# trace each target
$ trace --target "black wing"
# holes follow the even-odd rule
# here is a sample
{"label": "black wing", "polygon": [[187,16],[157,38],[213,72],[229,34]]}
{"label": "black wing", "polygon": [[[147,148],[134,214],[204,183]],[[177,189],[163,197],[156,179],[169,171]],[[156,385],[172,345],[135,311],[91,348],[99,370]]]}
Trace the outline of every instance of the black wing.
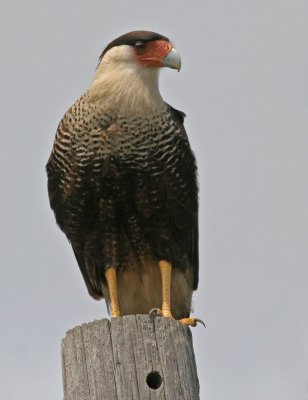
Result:
{"label": "black wing", "polygon": [[189,224],[190,230],[187,237],[188,239],[186,245],[185,245],[188,256],[189,263],[194,268],[194,278],[193,289],[196,290],[198,286],[199,276],[199,238],[198,215],[198,184],[196,160],[190,147],[187,134],[184,125],[184,118],[186,117],[185,113],[174,108],[166,103],[170,110],[173,120],[180,129],[187,145],[188,145],[187,153],[188,153],[184,163],[182,172],[184,175],[185,182],[189,185],[186,189],[186,196],[179,193],[174,198],[178,200],[178,207],[177,211],[179,215],[175,216],[181,221],[181,214],[186,215],[187,213],[190,215],[192,223]]}

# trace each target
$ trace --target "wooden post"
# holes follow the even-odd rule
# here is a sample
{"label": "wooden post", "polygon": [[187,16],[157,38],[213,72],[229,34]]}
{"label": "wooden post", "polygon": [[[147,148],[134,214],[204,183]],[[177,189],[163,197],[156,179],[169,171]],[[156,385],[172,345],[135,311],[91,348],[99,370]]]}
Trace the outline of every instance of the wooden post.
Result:
{"label": "wooden post", "polygon": [[199,400],[199,385],[190,329],[177,321],[161,317],[152,318],[146,315],[130,315],[109,320],[104,319],[76,327],[68,331],[62,342],[62,365],[64,396],[64,400],[187,400]]}

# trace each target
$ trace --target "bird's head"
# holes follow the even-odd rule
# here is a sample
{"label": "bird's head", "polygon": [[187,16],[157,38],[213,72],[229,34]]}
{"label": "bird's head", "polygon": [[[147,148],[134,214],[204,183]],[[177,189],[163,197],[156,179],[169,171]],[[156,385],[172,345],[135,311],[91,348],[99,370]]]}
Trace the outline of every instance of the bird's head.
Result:
{"label": "bird's head", "polygon": [[134,31],[123,35],[112,41],[104,50],[99,60],[99,65],[113,64],[114,67],[126,67],[156,68],[167,67],[180,70],[181,64],[181,59],[178,52],[173,47],[168,38],[157,33],[146,31]]}
{"label": "bird's head", "polygon": [[106,107],[108,106],[126,113],[138,113],[143,114],[147,112],[152,112],[163,107],[164,103],[159,91],[158,78],[158,72],[163,67],[168,67],[174,69],[180,70],[181,64],[181,60],[179,54],[173,47],[168,38],[157,33],[146,31],[133,31],[117,38],[107,45],[100,57],[94,80],[90,88],[90,92],[93,99]]}

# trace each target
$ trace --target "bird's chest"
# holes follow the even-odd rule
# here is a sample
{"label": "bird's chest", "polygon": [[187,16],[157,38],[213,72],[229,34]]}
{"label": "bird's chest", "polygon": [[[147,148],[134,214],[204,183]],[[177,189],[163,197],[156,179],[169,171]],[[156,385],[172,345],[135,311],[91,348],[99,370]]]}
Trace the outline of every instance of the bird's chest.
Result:
{"label": "bird's chest", "polygon": [[180,130],[169,120],[155,118],[149,119],[136,118],[128,121],[124,119],[120,119],[104,130],[95,130],[86,139],[86,143],[82,143],[81,146],[87,153],[88,159],[88,163],[94,174],[99,168],[103,175],[108,175],[118,180],[124,174],[141,172],[153,175],[162,174],[169,170],[174,172],[175,168],[180,165],[185,155],[186,145],[183,140]]}
{"label": "bird's chest", "polygon": [[102,129],[98,126],[86,135],[82,134],[77,135],[73,150],[77,171],[76,175],[77,183],[75,187],[81,197],[86,199],[85,203],[90,202],[103,208],[108,204],[128,205],[133,202],[138,204],[143,210],[143,214],[150,214],[165,202],[166,192],[175,191],[180,192],[185,185],[185,167],[189,153],[189,146],[178,127],[169,116],[148,118],[133,118],[129,119],[119,118]]}

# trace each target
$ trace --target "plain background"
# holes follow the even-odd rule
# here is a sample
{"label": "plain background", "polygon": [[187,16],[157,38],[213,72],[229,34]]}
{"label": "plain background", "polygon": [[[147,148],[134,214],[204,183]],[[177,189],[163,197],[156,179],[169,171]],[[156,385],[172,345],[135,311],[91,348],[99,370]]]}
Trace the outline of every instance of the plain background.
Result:
{"label": "plain background", "polygon": [[89,297],[70,247],[55,223],[47,198],[45,167],[52,145],[57,124],[66,110],[87,87],[93,76],[98,58],[104,46],[116,37],[131,30],[142,29],[154,30],[171,38],[182,57],[182,71],[163,70],[161,74],[161,91],[167,101],[187,114],[186,127],[198,160],[200,184],[201,268],[199,289],[194,297],[194,315],[206,320],[207,328],[198,327],[193,330],[202,400],[308,400],[308,326],[307,177],[308,155],[307,108],[307,46],[308,40],[307,1],[263,0],[152,1],[28,1],[1,2],[1,81],[0,214],[1,222],[0,355],[0,395],[3,400],[53,400],[62,398],[60,355],[60,341],[68,328],[106,315],[105,302],[96,302]]}

